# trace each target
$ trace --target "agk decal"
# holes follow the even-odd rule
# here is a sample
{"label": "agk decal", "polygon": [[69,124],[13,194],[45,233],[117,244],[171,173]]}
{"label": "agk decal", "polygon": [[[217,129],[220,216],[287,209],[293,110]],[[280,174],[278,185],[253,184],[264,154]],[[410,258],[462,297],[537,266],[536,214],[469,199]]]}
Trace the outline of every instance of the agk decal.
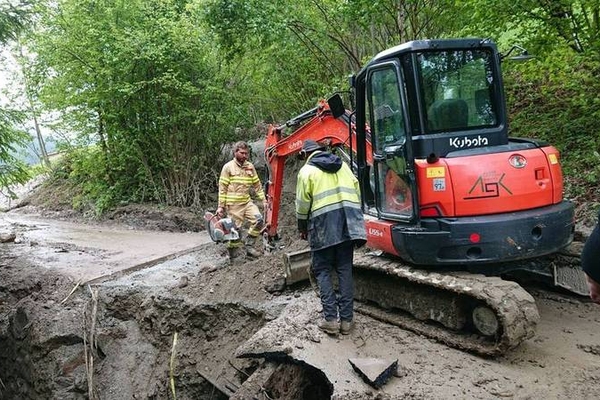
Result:
{"label": "agk decal", "polygon": [[498,180],[490,181],[488,177],[488,179],[484,180],[484,176],[479,176],[474,184],[469,191],[468,194],[473,196],[464,197],[465,200],[474,199],[488,198],[495,197],[499,197],[502,190],[506,191],[509,195],[513,194],[509,188],[501,181],[505,178],[505,173],[503,173]]}

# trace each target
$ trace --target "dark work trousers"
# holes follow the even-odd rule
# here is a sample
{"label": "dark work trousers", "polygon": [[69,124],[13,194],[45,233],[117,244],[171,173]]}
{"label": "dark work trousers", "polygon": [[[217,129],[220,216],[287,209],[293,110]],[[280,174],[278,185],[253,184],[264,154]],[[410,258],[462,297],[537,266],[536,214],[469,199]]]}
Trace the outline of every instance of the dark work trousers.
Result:
{"label": "dark work trousers", "polygon": [[[324,318],[329,321],[333,320],[337,320],[339,307],[339,316],[342,321],[352,321],[353,317],[353,286],[352,269],[354,245],[352,241],[347,241],[330,247],[312,252],[312,269],[318,284],[320,291],[320,297],[323,309]],[[332,274],[334,270],[337,274],[339,285],[339,295],[337,299],[334,290],[332,279]]]}

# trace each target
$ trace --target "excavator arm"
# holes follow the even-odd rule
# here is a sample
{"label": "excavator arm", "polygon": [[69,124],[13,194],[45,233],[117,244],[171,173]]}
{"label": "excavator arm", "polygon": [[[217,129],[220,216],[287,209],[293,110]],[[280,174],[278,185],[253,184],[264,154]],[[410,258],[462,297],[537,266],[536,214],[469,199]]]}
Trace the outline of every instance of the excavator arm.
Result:
{"label": "excavator arm", "polygon": [[[316,107],[291,119],[282,125],[269,125],[267,134],[264,154],[267,168],[267,178],[265,182],[268,205],[265,215],[265,232],[269,243],[279,240],[278,233],[278,221],[283,185],[285,162],[288,157],[299,153],[305,140],[310,139],[314,140],[325,146],[335,147],[342,146],[349,147],[351,158],[356,151],[357,146],[352,113],[344,109],[340,96],[336,95],[327,100],[320,100]],[[292,132],[288,135],[283,134],[291,129]]]}

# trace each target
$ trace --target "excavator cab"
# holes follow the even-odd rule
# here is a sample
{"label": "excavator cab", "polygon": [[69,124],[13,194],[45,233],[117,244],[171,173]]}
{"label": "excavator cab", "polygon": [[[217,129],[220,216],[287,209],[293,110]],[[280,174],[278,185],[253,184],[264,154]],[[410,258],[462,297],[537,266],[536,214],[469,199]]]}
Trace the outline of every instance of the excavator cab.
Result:
{"label": "excavator cab", "polygon": [[367,227],[368,245],[418,265],[472,265],[526,259],[556,252],[571,243],[573,231],[573,204],[562,199],[562,177],[558,151],[547,143],[536,140],[509,138],[499,54],[494,43],[486,39],[442,39],[409,42],[384,51],[373,58],[351,81],[356,101],[357,174],[360,181]]}
{"label": "excavator cab", "polygon": [[[367,192],[373,193],[373,197],[365,206],[369,213],[388,220],[403,221],[410,224],[417,224],[420,216],[418,206],[418,193],[414,163],[415,157],[434,160],[444,157],[456,147],[476,147],[491,144],[504,144],[508,142],[499,71],[495,49],[483,47],[476,48],[460,46],[455,49],[441,50],[436,46],[423,44],[429,42],[411,42],[392,51],[380,60],[375,59],[361,74],[364,78],[364,85],[358,96],[361,103],[357,109],[359,116],[364,109],[364,123],[370,127],[374,165],[365,165],[369,172]],[[433,182],[432,191],[446,191],[447,181],[441,177]],[[431,211],[423,210],[426,217]],[[478,135],[476,139],[471,138],[474,133]]]}

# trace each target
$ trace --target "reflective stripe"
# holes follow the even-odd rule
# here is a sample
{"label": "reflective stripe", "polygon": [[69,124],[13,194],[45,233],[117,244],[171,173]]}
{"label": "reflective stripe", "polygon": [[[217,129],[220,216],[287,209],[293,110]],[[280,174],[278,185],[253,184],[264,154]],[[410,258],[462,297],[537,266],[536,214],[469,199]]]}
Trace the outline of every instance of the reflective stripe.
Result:
{"label": "reflective stripe", "polygon": [[343,202],[328,205],[312,212],[310,217],[314,218],[318,216],[338,209],[347,208],[353,208],[357,210],[361,211],[361,207],[359,203],[356,203],[348,201],[341,201]]}
{"label": "reflective stripe", "polygon": [[299,173],[296,197],[296,212],[298,216],[308,215],[310,213],[314,214],[318,210],[336,203],[347,202],[360,204],[360,200],[358,190],[358,182],[345,163],[339,173],[329,173],[321,171],[316,167],[311,165],[307,165],[303,166]]}
{"label": "reflective stripe", "polygon": [[349,194],[353,197],[355,197],[356,193],[356,191],[354,187],[336,187],[338,188],[328,190],[318,194],[314,195],[314,200],[316,201],[321,200],[326,197],[332,195],[336,195],[341,192]]}
{"label": "reflective stripe", "polygon": [[251,177],[236,176],[232,176],[229,180],[230,183],[254,183],[258,181],[258,180]]}
{"label": "reflective stripe", "polygon": [[249,195],[226,195],[221,197],[228,203],[236,202],[234,203],[247,202],[251,199]]}
{"label": "reflective stripe", "polygon": [[311,201],[304,201],[300,199],[298,199],[296,200],[296,204],[299,208],[303,208],[306,209],[310,208]]}

